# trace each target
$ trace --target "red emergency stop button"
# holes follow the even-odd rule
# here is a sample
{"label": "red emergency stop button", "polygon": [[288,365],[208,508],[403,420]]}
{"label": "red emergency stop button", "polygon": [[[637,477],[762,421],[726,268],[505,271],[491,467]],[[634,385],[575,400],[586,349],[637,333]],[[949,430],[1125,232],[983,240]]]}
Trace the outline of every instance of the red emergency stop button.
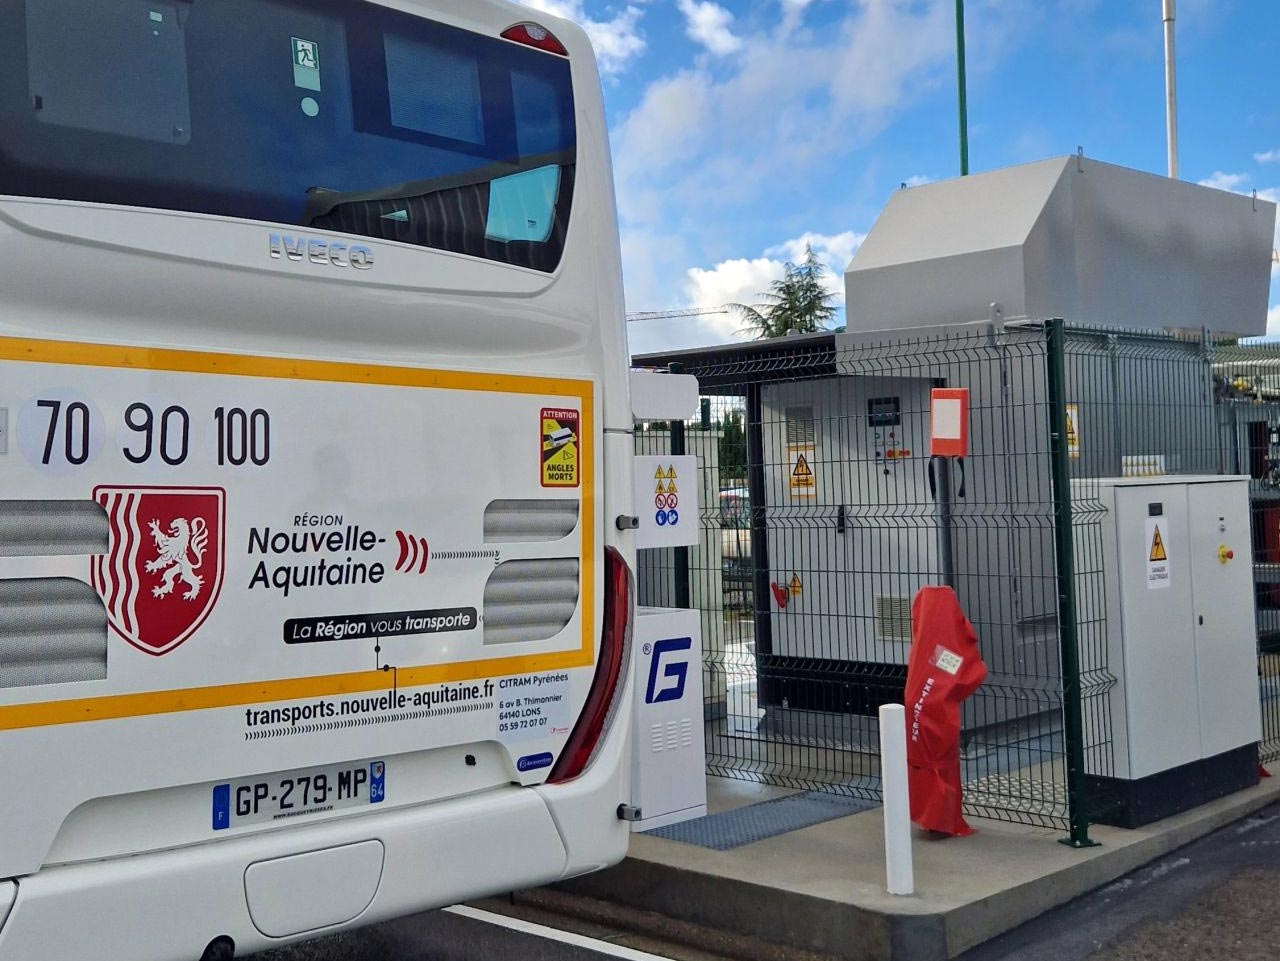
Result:
{"label": "red emergency stop button", "polygon": [[1221,564],[1227,564],[1230,560],[1234,559],[1234,551],[1230,549],[1224,544],[1219,547],[1218,555]]}

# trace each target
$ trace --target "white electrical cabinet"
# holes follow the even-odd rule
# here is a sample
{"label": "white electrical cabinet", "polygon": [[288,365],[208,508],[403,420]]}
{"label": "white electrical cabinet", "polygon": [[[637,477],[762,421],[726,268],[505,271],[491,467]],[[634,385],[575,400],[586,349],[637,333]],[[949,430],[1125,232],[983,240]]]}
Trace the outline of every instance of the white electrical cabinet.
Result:
{"label": "white electrical cabinet", "polygon": [[1082,667],[1087,677],[1115,676],[1103,710],[1085,708],[1088,772],[1112,809],[1100,818],[1132,827],[1256,783],[1256,747],[1261,735],[1247,477],[1171,476],[1076,481],[1074,534]]}
{"label": "white electrical cabinet", "polygon": [[643,831],[706,815],[705,741],[703,711],[701,619],[699,611],[661,608],[638,608],[633,641],[634,699],[634,730],[632,807],[638,810],[638,820],[632,821],[632,831]]}
{"label": "white electrical cabinet", "polygon": [[771,574],[772,654],[779,657],[905,666],[911,642],[910,604],[921,587],[939,582],[938,527],[935,498],[929,487],[929,421],[931,381],[924,378],[842,376],[766,386],[762,391],[769,561]]}

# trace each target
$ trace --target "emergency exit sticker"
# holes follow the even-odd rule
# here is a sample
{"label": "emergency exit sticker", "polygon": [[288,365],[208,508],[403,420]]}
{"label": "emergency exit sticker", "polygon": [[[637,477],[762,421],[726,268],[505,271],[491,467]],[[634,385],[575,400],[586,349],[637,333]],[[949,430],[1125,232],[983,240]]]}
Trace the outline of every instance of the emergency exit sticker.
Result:
{"label": "emergency exit sticker", "polygon": [[572,409],[542,408],[541,415],[542,456],[542,486],[550,488],[575,488],[579,486],[580,474],[580,412]]}
{"label": "emergency exit sticker", "polygon": [[294,37],[292,43],[294,82],[296,87],[317,92],[321,91],[320,68],[318,43],[310,40]]}
{"label": "emergency exit sticker", "polygon": [[1170,549],[1166,518],[1162,516],[1146,518],[1146,530],[1145,545],[1147,560],[1147,585],[1150,590],[1168,589],[1171,583],[1169,560]]}

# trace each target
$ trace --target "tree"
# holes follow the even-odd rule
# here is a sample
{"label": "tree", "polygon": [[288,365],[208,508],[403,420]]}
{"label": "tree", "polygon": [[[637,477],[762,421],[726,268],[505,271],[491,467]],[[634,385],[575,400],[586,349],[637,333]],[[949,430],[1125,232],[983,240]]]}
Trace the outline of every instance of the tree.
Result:
{"label": "tree", "polygon": [[740,315],[745,322],[742,332],[750,334],[754,339],[767,339],[793,334],[810,333],[826,330],[838,311],[832,302],[836,298],[823,283],[827,268],[815,256],[810,246],[806,245],[804,261],[798,265],[787,261],[782,278],[773,282],[768,290],[760,295],[761,302],[755,305],[729,304],[730,308]]}
{"label": "tree", "polygon": [[729,483],[746,484],[746,442],[742,410],[735,409],[727,412],[721,420],[721,432],[718,442],[719,467],[723,486]]}

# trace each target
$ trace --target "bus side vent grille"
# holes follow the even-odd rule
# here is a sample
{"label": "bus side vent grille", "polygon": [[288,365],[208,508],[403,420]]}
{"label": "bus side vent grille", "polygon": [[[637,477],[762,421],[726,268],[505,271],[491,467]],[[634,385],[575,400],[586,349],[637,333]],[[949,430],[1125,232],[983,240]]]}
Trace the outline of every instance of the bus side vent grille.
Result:
{"label": "bus side vent grille", "polygon": [[575,558],[507,561],[495,568],[486,585],[484,595],[484,644],[501,644],[547,640],[557,635],[568,625],[578,606],[580,561]]}
{"label": "bus side vent grille", "polygon": [[109,527],[106,513],[101,505],[89,500],[0,500],[0,556],[71,556],[100,554],[107,552]]}
{"label": "bus side vent grille", "polygon": [[567,536],[577,527],[579,507],[577,500],[563,499],[545,499],[541,500],[495,500],[486,507],[484,518],[484,538],[486,543],[520,543],[557,541]]}
{"label": "bus side vent grille", "polygon": [[878,640],[907,641],[912,640],[911,605],[910,597],[887,595],[875,595],[874,600],[874,619],[875,635]]}
{"label": "bus side vent grille", "polygon": [[107,618],[105,608],[95,591],[87,584],[70,578],[0,579],[0,688],[15,688],[106,679],[107,674]]}

